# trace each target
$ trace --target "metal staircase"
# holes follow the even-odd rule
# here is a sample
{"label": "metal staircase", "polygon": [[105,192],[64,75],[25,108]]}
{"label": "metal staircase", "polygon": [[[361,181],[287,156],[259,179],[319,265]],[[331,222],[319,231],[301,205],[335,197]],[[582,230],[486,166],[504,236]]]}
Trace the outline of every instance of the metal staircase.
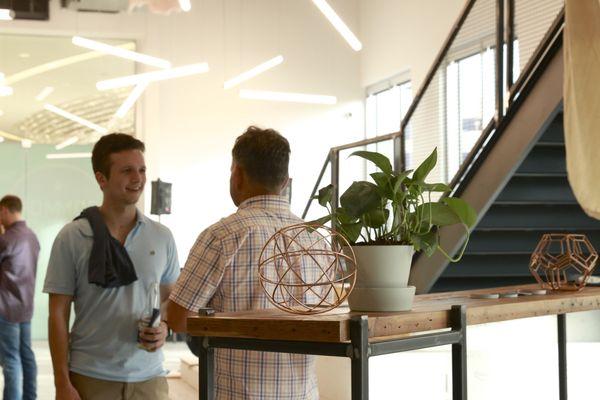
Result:
{"label": "metal staircase", "polygon": [[563,122],[563,115],[561,110],[554,118],[522,162],[473,231],[471,238],[463,259],[459,262],[448,266],[435,283],[431,291],[447,291],[530,283],[535,282],[528,269],[530,255],[544,233],[572,233],[585,234],[594,243],[600,244],[600,222],[587,216],[577,202],[568,183],[566,170]]}
{"label": "metal staircase", "polygon": [[[562,102],[563,72],[562,36],[564,27],[564,12],[560,11],[515,83],[501,79],[502,74],[496,72],[496,117],[489,122],[449,185],[453,196],[466,200],[477,212],[479,217],[462,260],[452,265],[439,251],[428,257],[418,253],[414,259],[409,283],[417,287],[417,292],[449,291],[535,282],[528,269],[530,256],[542,234],[566,232],[586,234],[600,248],[600,222],[586,216],[578,204],[570,188],[566,173]],[[412,130],[413,141],[419,135],[433,137],[435,132],[425,117],[444,113],[443,109],[432,108],[432,104],[440,104],[439,85],[443,81],[449,53],[454,46],[464,40],[463,31],[469,32],[470,15],[480,15],[482,1],[469,0],[402,122],[398,132],[343,145],[331,149],[313,190],[315,195],[329,167],[336,200],[338,196],[341,152],[387,141],[393,142],[395,170],[403,170],[406,164],[405,132]],[[496,50],[506,43],[509,62],[504,63],[502,51],[496,53],[496,71],[506,71],[505,77],[511,75],[513,33],[514,1],[496,0]],[[464,243],[465,233],[461,226],[450,226],[440,229],[440,245],[454,255]],[[503,27],[505,5],[508,9],[506,36]],[[307,215],[311,205],[310,199],[302,217]]]}

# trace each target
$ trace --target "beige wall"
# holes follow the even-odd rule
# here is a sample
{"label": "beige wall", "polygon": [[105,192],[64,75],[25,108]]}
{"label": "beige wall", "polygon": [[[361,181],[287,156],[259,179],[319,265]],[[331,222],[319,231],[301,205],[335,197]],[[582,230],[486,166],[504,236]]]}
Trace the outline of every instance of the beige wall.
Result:
{"label": "beige wall", "polygon": [[[290,173],[293,178],[292,210],[301,214],[326,154],[331,146],[363,138],[363,92],[359,80],[360,55],[349,47],[310,1],[281,0],[214,0],[194,1],[192,11],[168,16],[150,15],[145,11],[132,14],[79,13],[60,9],[58,0],[52,0],[50,22],[14,21],[0,24],[4,32],[29,34],[78,35],[94,38],[128,38],[137,40],[139,51],[168,59],[176,65],[205,61],[211,66],[208,74],[152,84],[138,104],[138,132],[146,143],[149,180],[158,178],[173,183],[173,215],[163,217],[162,221],[174,231],[182,263],[199,232],[235,209],[229,197],[228,184],[231,148],[235,138],[250,124],[278,128],[290,141],[292,148]],[[285,56],[284,64],[241,86],[245,88],[336,95],[339,103],[334,106],[268,102],[239,99],[238,88],[223,91],[222,82],[278,54]],[[359,0],[332,0],[331,4],[353,30],[359,30]],[[315,207],[315,216],[323,212]],[[148,69],[139,66],[140,73]]]}
{"label": "beige wall", "polygon": [[[329,148],[334,145],[363,138],[362,91],[358,81],[360,57],[338,35],[310,2],[269,0],[253,2],[212,0],[203,2],[189,13],[165,18],[153,17],[149,35],[142,48],[149,53],[162,55],[179,63],[208,61],[212,72],[203,76],[152,86],[143,102],[142,116],[144,137],[148,145],[147,159],[154,175],[173,183],[173,215],[162,220],[175,231],[182,260],[200,231],[235,209],[229,198],[228,180],[231,148],[235,138],[250,124],[273,127],[281,131],[290,141],[292,148],[290,174],[293,179],[292,210],[301,213]],[[271,71],[244,84],[243,88],[336,95],[339,104],[331,106],[268,102],[239,99],[237,88],[224,91],[222,85],[225,80],[277,54],[285,55],[284,63]],[[332,3],[352,28],[358,26],[358,1],[337,1]],[[317,216],[324,213],[316,207]]]}
{"label": "beige wall", "polygon": [[360,5],[360,33],[365,48],[361,53],[361,84],[366,87],[404,71],[409,70],[413,84],[413,92],[416,92],[464,5],[465,0],[361,0]]}

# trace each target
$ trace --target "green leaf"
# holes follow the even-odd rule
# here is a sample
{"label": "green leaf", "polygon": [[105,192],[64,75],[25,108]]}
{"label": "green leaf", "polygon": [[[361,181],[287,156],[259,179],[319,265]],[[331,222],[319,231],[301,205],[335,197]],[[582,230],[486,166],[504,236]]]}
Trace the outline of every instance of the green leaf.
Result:
{"label": "green leaf", "polygon": [[431,154],[427,157],[415,171],[413,175],[412,179],[416,181],[423,182],[428,175],[435,166],[437,162],[437,148],[435,148]]}
{"label": "green leaf", "polygon": [[328,215],[308,222],[306,223],[313,225],[323,225],[331,220],[331,216]]}
{"label": "green leaf", "polygon": [[429,257],[434,253],[437,248],[438,244],[438,236],[437,232],[429,232],[423,235],[415,234],[411,234],[411,241],[416,251],[422,250]]}
{"label": "green leaf", "polygon": [[358,217],[353,217],[349,215],[347,211],[342,207],[340,207],[335,210],[335,214],[338,221],[342,224],[349,224],[357,222]]}
{"label": "green leaf", "polygon": [[333,184],[330,184],[320,189],[317,196],[319,204],[324,207],[328,204],[326,203],[331,203],[332,198],[333,194],[333,188],[334,188]]}
{"label": "green leaf", "polygon": [[350,244],[354,244],[359,237],[363,226],[359,221],[355,223],[347,224],[341,224],[339,228],[340,233],[347,239]]}
{"label": "green leaf", "polygon": [[380,227],[386,223],[389,217],[389,209],[374,209],[368,213],[363,216],[363,220],[365,221],[365,226],[376,229]]}
{"label": "green leaf", "polygon": [[448,192],[452,189],[449,186],[443,183],[437,183],[431,184],[427,183],[423,183],[422,185],[424,189],[424,190],[432,192]]}
{"label": "green leaf", "polygon": [[390,183],[390,176],[382,172],[377,172],[370,174],[378,188],[378,191],[381,197],[387,198],[391,198],[392,196],[391,188]]}
{"label": "green leaf", "polygon": [[402,183],[409,179],[408,176],[412,171],[413,170],[407,170],[394,177],[392,180],[393,184],[393,189],[392,189],[394,194],[398,192],[401,187]]}
{"label": "green leaf", "polygon": [[443,203],[432,202],[422,204],[417,207],[417,210],[420,214],[421,222],[428,223],[431,219],[431,224],[437,226],[444,226],[456,224],[461,222],[460,218],[457,215],[450,207]]}
{"label": "green leaf", "polygon": [[474,226],[476,222],[477,218],[477,214],[475,210],[465,201],[463,199],[457,198],[448,197],[441,200],[458,216],[459,220],[470,228]]}
{"label": "green leaf", "polygon": [[355,151],[349,156],[358,156],[368,160],[372,162],[383,172],[389,175],[391,175],[393,172],[392,166],[388,158],[380,153],[367,151]]}
{"label": "green leaf", "polygon": [[370,174],[371,177],[377,186],[384,188],[388,186],[390,181],[390,176],[387,174],[383,172],[376,172]]}
{"label": "green leaf", "polygon": [[372,183],[364,181],[355,181],[344,193],[340,198],[340,204],[345,209],[349,216],[358,217],[382,205],[382,197],[378,191],[378,187]]}

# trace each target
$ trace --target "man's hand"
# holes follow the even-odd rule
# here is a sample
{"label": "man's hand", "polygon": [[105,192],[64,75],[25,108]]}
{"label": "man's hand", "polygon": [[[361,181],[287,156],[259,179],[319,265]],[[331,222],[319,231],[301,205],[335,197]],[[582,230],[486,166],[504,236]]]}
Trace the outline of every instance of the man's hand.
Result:
{"label": "man's hand", "polygon": [[79,394],[73,385],[69,382],[61,385],[56,384],[56,400],[81,400]]}
{"label": "man's hand", "polygon": [[142,344],[146,350],[150,351],[154,351],[158,349],[164,345],[167,335],[168,331],[167,324],[162,320],[158,327],[146,327],[140,331],[139,336]]}

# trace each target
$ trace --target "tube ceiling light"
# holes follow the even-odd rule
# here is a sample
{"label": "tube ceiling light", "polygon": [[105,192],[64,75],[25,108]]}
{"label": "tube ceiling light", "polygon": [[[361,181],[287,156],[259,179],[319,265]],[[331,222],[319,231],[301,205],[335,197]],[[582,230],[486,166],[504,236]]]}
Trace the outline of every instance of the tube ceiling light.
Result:
{"label": "tube ceiling light", "polygon": [[56,150],[60,150],[75,143],[80,139],[74,135],[73,137],[69,138],[62,142],[56,145],[55,148]]}
{"label": "tube ceiling light", "polygon": [[48,159],[68,159],[87,158],[91,158],[92,153],[51,153],[46,155],[47,160]]}
{"label": "tube ceiling light", "polygon": [[334,96],[310,94],[297,93],[251,90],[246,90],[242,89],[240,92],[240,97],[247,99],[265,100],[287,102],[293,102],[315,104],[325,104],[332,105],[337,103],[337,98]]}
{"label": "tube ceiling light", "polygon": [[21,141],[25,139],[24,138],[4,131],[0,130],[0,137],[2,137],[8,139],[17,141]]}
{"label": "tube ceiling light", "polygon": [[96,84],[97,89],[102,91],[136,85],[143,82],[150,82],[166,80],[181,77],[208,72],[209,68],[207,63],[197,63],[160,71],[156,71],[106,80],[100,81]]}
{"label": "tube ceiling light", "polygon": [[0,8],[0,20],[6,21],[13,20],[15,16],[15,14],[13,10],[12,9],[8,9]]}
{"label": "tube ceiling light", "polygon": [[5,138],[1,136],[0,137],[0,143],[4,142],[5,140]]}
{"label": "tube ceiling light", "polygon": [[35,98],[36,101],[42,101],[48,97],[54,90],[54,87],[48,86],[41,91],[40,92]]}
{"label": "tube ceiling light", "polygon": [[253,68],[229,80],[224,83],[224,89],[228,89],[235,86],[256,76],[282,63],[284,59],[282,55],[279,55],[265,62],[260,64]]}
{"label": "tube ceiling light", "polygon": [[147,82],[142,82],[137,84],[126,99],[119,108],[115,114],[115,118],[124,118],[127,113],[132,107],[147,87],[149,83]]}
{"label": "tube ceiling light", "polygon": [[108,133],[107,129],[85,119],[70,113],[53,105],[49,104],[45,104],[44,107],[47,110],[72,121],[78,123],[91,129],[102,134]]}
{"label": "tube ceiling light", "polygon": [[362,44],[354,34],[337,14],[333,9],[327,2],[326,0],[312,0],[317,7],[347,42],[353,50],[358,51],[362,50]]}
{"label": "tube ceiling light", "polygon": [[179,0],[179,5],[182,11],[187,12],[191,10],[191,0]]}
{"label": "tube ceiling light", "polygon": [[32,147],[33,142],[31,140],[27,139],[23,139],[22,141],[21,139],[21,146],[24,148],[28,149]]}
{"label": "tube ceiling light", "polygon": [[[14,84],[37,75],[78,63],[105,56],[105,54],[94,51],[83,53],[51,61],[16,73],[7,77],[5,83],[8,85]],[[135,48],[135,43],[131,42],[128,42],[118,46],[119,48],[130,49]]]}
{"label": "tube ceiling light", "polygon": [[96,41],[77,36],[72,37],[72,43],[75,45],[103,53],[112,55],[148,65],[164,69],[172,67],[169,61],[155,57],[139,53]]}
{"label": "tube ceiling light", "polygon": [[11,96],[13,93],[13,88],[9,86],[0,86],[0,97],[2,97]]}

